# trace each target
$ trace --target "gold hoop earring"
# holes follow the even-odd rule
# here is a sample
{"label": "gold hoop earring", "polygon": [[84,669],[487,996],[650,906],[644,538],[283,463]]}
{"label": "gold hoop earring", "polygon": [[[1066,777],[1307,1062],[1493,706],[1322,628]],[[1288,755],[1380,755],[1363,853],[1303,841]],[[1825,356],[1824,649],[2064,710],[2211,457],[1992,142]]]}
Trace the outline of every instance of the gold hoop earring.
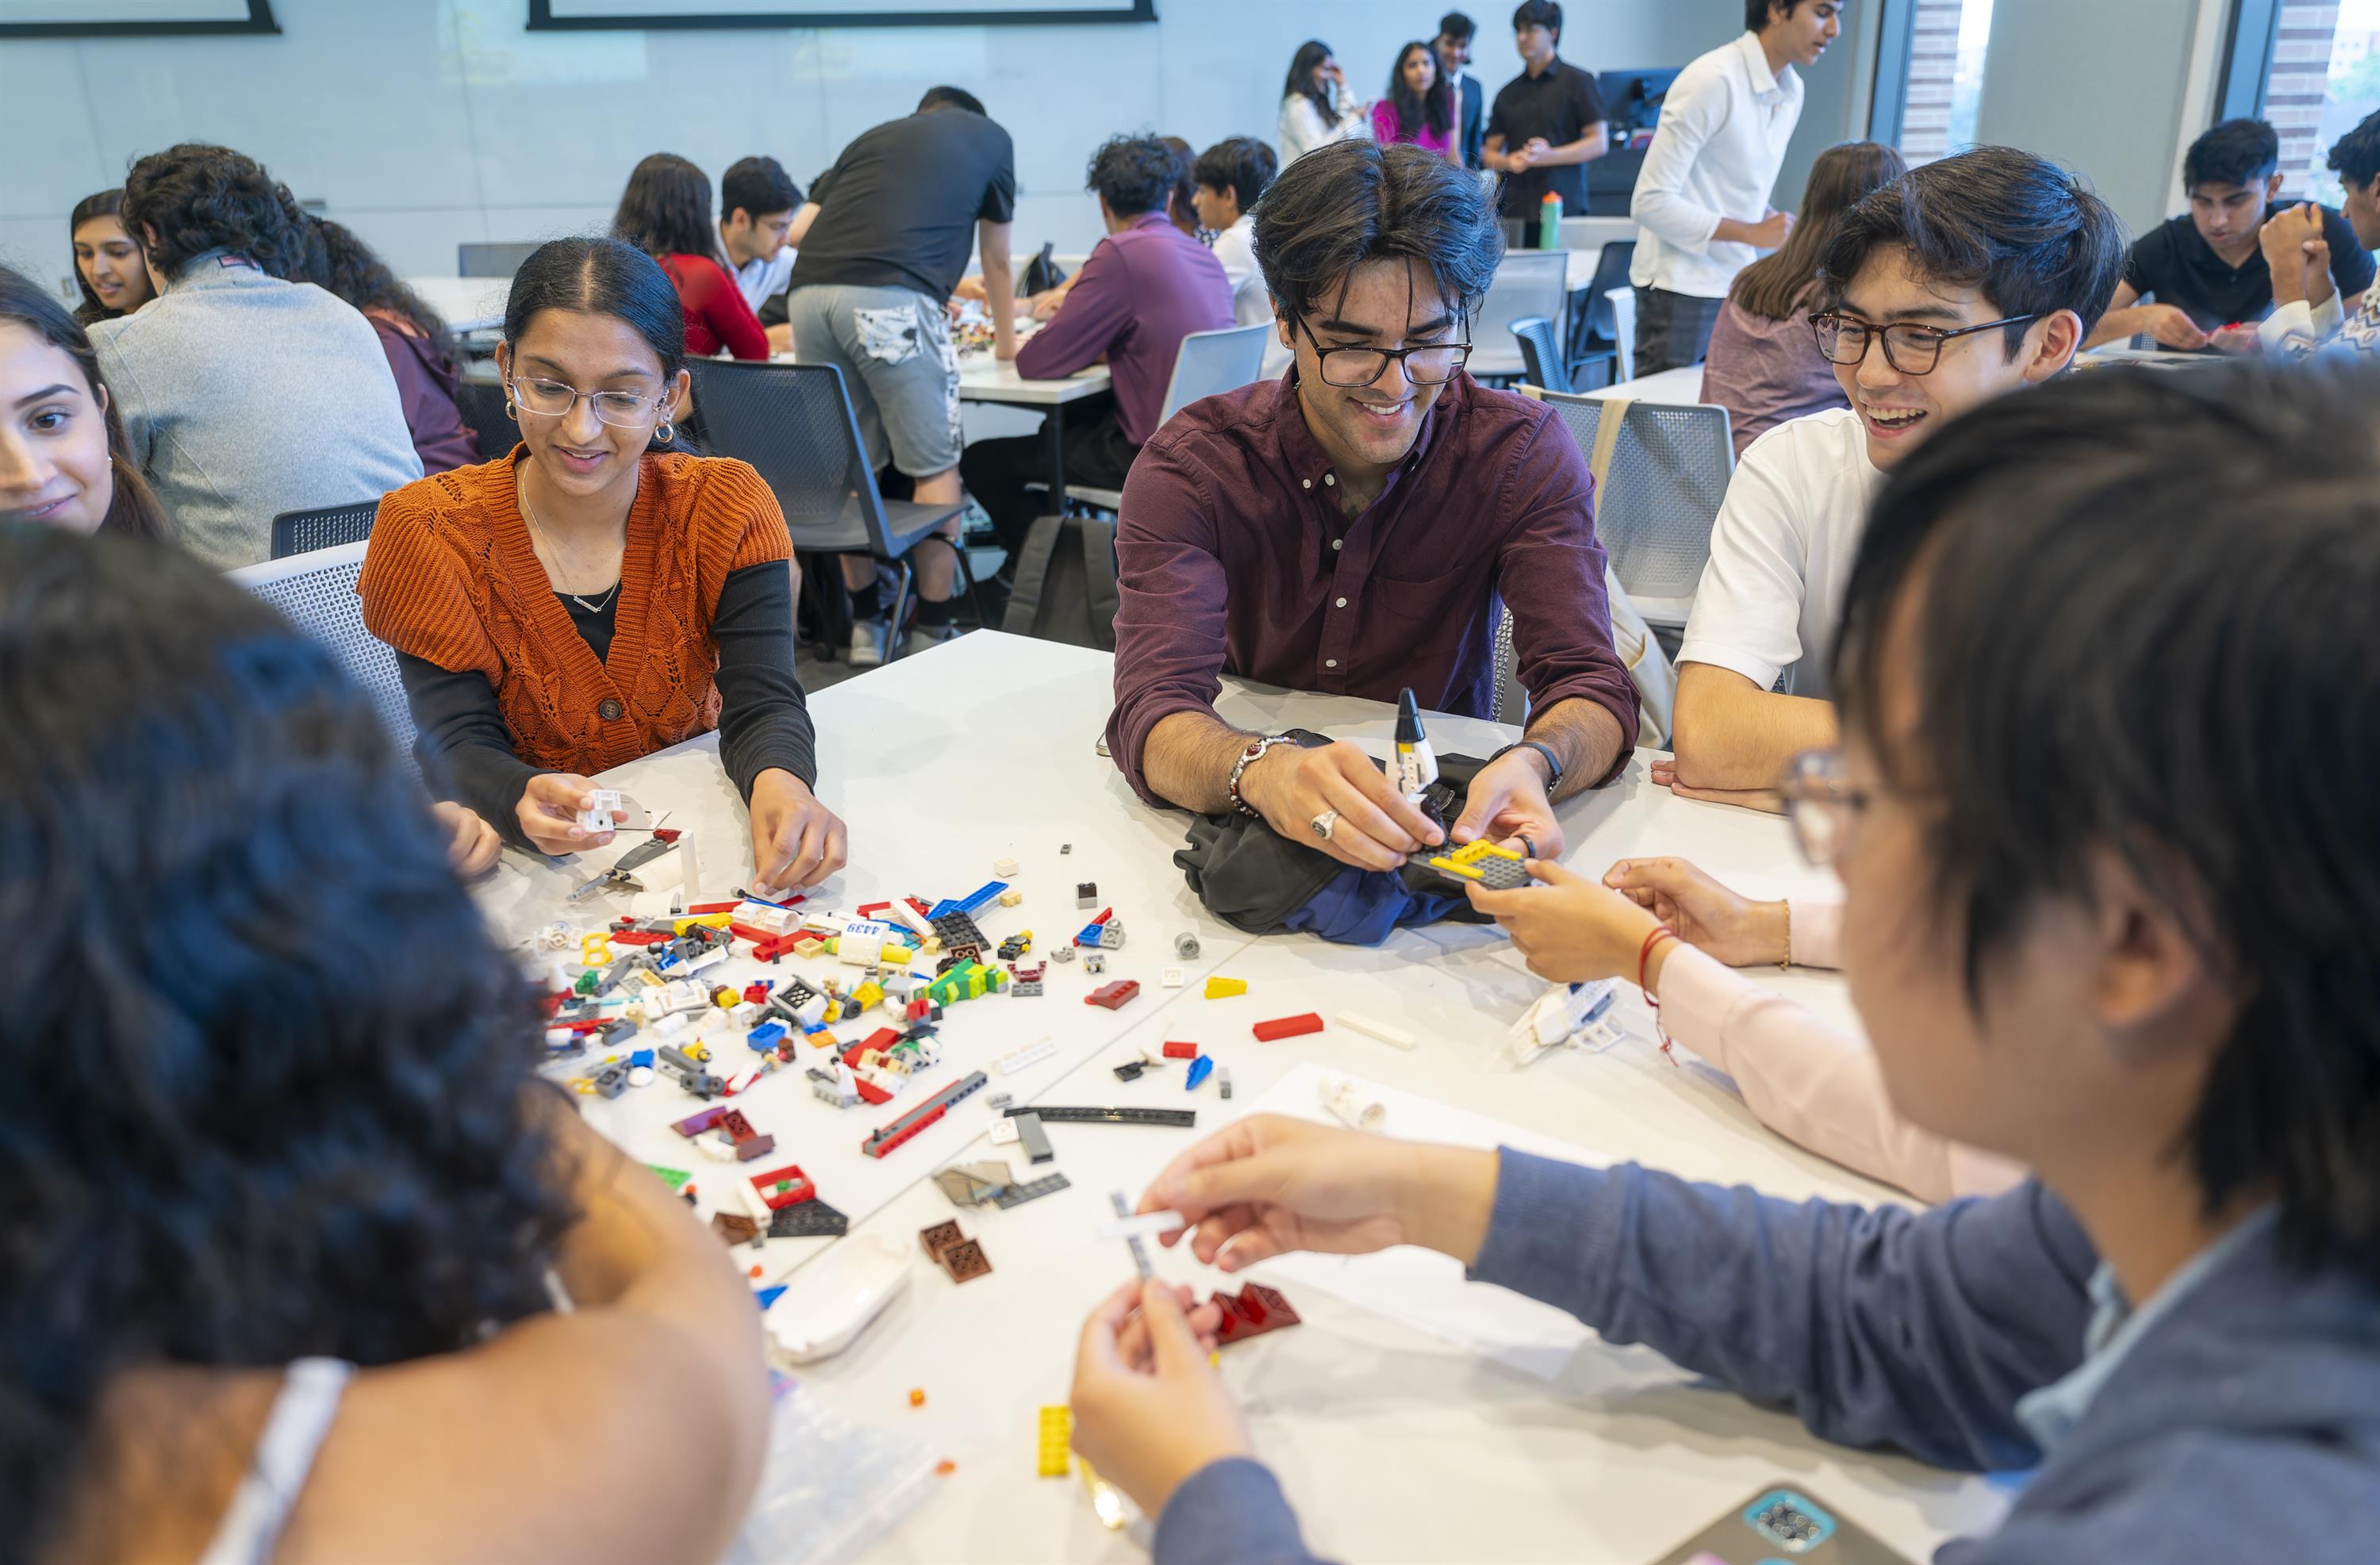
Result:
{"label": "gold hoop earring", "polygon": [[673,420],[664,419],[655,431],[655,438],[659,443],[669,444],[674,443],[675,433]]}
{"label": "gold hoop earring", "polygon": [[519,420],[517,406],[508,394],[504,404],[507,419],[517,424]]}

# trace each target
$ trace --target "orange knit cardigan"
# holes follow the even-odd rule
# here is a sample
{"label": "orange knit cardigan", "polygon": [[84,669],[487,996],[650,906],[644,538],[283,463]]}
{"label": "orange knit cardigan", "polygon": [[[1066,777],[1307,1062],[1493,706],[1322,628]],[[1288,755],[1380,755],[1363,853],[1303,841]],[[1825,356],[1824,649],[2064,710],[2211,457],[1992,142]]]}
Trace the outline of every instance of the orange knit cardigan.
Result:
{"label": "orange knit cardigan", "polygon": [[388,494],[381,504],[357,588],[367,627],[383,642],[453,673],[476,670],[488,677],[522,759],[539,768],[591,775],[716,727],[718,652],[710,629],[722,585],[730,572],[791,556],[787,528],[772,492],[747,463],[678,454],[643,455],[629,519],[609,657],[599,661],[560,601],[536,556],[517,503],[514,468],[523,447],[504,459],[421,479]]}

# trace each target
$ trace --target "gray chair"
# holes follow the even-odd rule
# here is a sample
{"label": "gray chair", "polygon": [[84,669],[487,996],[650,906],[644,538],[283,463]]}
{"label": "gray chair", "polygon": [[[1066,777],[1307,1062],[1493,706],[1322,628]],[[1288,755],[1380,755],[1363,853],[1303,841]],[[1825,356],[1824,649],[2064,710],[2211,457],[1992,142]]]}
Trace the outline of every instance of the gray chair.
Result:
{"label": "gray chair", "polygon": [[1525,373],[1525,366],[1511,329],[1515,321],[1535,317],[1551,321],[1565,318],[1568,251],[1511,251],[1505,255],[1469,329],[1474,347],[1466,368],[1475,378],[1514,379]]}
{"label": "gray chair", "polygon": [[[710,453],[748,462],[768,484],[781,505],[795,550],[837,553],[867,553],[898,568],[899,580],[888,622],[893,628],[892,655],[898,656],[899,632],[914,584],[911,552],[963,510],[960,504],[926,504],[881,498],[860,436],[841,370],[837,365],[691,360],[692,394]],[[981,624],[989,623],[964,551],[946,539]]]}
{"label": "gray chair", "polygon": [[377,497],[370,501],[280,514],[272,520],[271,558],[276,560],[360,542],[369,538],[380,503]]}
{"label": "gray chair", "polygon": [[[1181,342],[1159,421],[1160,427],[1189,403],[1237,389],[1260,378],[1265,347],[1275,329],[1269,324],[1257,323],[1189,334]],[[1066,500],[1111,512],[1120,510],[1121,491],[1069,483],[1063,494]]]}
{"label": "gray chair", "polygon": [[288,557],[227,572],[228,578],[276,609],[297,627],[330,649],[370,698],[408,770],[419,775],[414,751],[415,729],[393,649],[367,631],[356,587],[368,545],[359,541]]}
{"label": "gray chair", "polygon": [[540,248],[540,242],[460,243],[457,248],[457,274],[464,277],[510,278],[534,251]]}
{"label": "gray chair", "polygon": [[464,421],[473,433],[480,460],[493,461],[508,455],[519,439],[518,425],[506,414],[504,389],[496,379],[492,362],[482,373],[479,365],[468,367],[457,382],[455,402]]}
{"label": "gray chair", "polygon": [[1533,317],[1513,322],[1512,329],[1517,340],[1524,361],[1526,382],[1545,390],[1568,394],[1573,387],[1553,322],[1543,317]]}
{"label": "gray chair", "polygon": [[[1609,552],[1614,574],[1650,625],[1683,626],[1709,552],[1711,529],[1734,468],[1729,414],[1719,406],[1632,403],[1612,455],[1606,491],[1595,498],[1596,533]],[[1608,403],[1594,396],[1548,394],[1544,397],[1590,459]]]}
{"label": "gray chair", "polygon": [[1571,359],[1574,371],[1590,365],[1603,366],[1599,384],[1609,385],[1629,377],[1622,366],[1623,358],[1633,359],[1633,318],[1627,344],[1622,345],[1611,293],[1616,289],[1628,289],[1633,302],[1630,274],[1636,242],[1630,239],[1607,242],[1600,255],[1596,273],[1585,292],[1585,307],[1578,314],[1574,337],[1577,347]]}

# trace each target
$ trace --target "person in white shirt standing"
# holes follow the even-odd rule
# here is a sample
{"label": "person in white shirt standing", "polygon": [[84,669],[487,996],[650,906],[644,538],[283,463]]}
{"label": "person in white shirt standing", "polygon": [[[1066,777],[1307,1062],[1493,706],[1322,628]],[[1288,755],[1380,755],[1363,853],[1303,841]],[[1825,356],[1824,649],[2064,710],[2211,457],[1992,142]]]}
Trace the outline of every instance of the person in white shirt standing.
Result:
{"label": "person in white shirt standing", "polygon": [[1279,164],[1283,167],[1318,147],[1346,139],[1368,137],[1369,104],[1354,97],[1347,88],[1344,74],[1327,42],[1310,39],[1297,49],[1285,81],[1277,130]]}
{"label": "person in white shirt standing", "polygon": [[1815,339],[1852,406],[1785,422],[1748,447],[1714,525],[1710,551],[1680,651],[1671,763],[1656,763],[1652,777],[1682,795],[1776,809],[1774,790],[1795,753],[1835,744],[1838,725],[1825,674],[1870,503],[1890,468],[1950,419],[2009,392],[2060,374],[2113,297],[2126,253],[2127,231],[2110,208],[2052,163],[2012,148],[1983,147],[1919,168],[1870,194],[1846,213],[1822,263]]}
{"label": "person in white shirt standing", "polygon": [[[1252,209],[1272,181],[1279,167],[1272,148],[1252,137],[1233,137],[1212,145],[1198,156],[1192,170],[1193,203],[1201,227],[1215,231],[1211,248],[1232,288],[1235,324],[1270,324],[1277,316],[1254,253]],[[1269,341],[1263,372],[1267,378],[1276,378],[1288,368],[1291,353],[1276,341]]]}
{"label": "person in white shirt standing", "polygon": [[721,181],[719,230],[722,248],[741,294],[768,332],[772,351],[788,352],[791,339],[784,301],[797,251],[787,240],[795,212],[803,204],[803,193],[775,159],[755,155],[737,161],[726,170]]}
{"label": "person in white shirt standing", "polygon": [[1780,248],[1790,232],[1791,217],[1769,210],[1768,200],[1803,108],[1803,86],[1795,67],[1813,65],[1838,35],[1844,0],[1745,0],[1747,32],[1688,64],[1669,89],[1635,187],[1631,213],[1640,230],[1631,272],[1637,299],[1635,373],[1642,376],[1698,362],[1735,275],[1761,251]]}

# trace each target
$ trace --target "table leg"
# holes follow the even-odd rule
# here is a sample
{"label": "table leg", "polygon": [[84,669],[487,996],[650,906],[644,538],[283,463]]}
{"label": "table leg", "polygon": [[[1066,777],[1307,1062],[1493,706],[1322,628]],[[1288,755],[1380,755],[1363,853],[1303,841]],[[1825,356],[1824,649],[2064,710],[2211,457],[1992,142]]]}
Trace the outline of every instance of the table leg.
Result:
{"label": "table leg", "polygon": [[1061,403],[1050,406],[1046,421],[1050,442],[1050,496],[1053,515],[1064,515],[1065,466],[1063,445],[1064,405]]}

